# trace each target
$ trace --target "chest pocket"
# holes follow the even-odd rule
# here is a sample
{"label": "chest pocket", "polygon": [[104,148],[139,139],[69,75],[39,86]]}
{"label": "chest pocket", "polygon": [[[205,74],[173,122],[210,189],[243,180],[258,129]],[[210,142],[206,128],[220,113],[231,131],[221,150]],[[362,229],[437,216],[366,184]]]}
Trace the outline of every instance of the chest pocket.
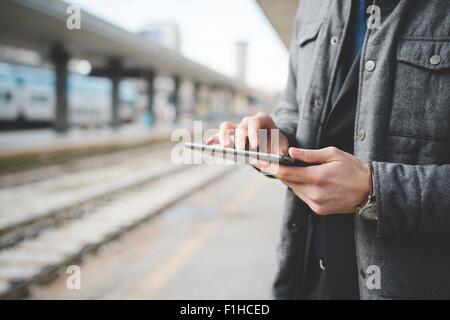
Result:
{"label": "chest pocket", "polygon": [[318,46],[317,43],[322,25],[322,21],[313,21],[302,25],[299,28],[295,44],[297,52],[296,66],[297,68],[297,95],[298,101],[301,101],[304,93],[309,86],[310,80],[314,70],[314,65],[316,62]]}
{"label": "chest pocket", "polygon": [[303,47],[310,42],[316,40],[318,36],[321,25],[322,25],[320,21],[316,21],[318,22],[311,22],[301,26],[296,40],[296,45],[299,47]]}
{"label": "chest pocket", "polygon": [[[397,62],[391,119],[389,130],[390,134],[407,138],[416,138],[420,140],[434,142],[450,142],[450,41],[437,41],[413,40],[400,41],[397,48]],[[446,149],[449,144],[445,143]]]}

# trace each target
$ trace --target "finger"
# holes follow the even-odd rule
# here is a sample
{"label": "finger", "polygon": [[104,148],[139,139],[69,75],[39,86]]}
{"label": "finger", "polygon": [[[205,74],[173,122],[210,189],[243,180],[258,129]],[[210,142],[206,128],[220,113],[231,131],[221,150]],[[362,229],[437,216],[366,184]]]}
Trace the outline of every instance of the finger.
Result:
{"label": "finger", "polygon": [[255,117],[255,118],[250,119],[248,123],[248,135],[249,143],[251,148],[256,150],[258,148],[259,144],[259,135],[261,127],[261,123],[260,119]]}
{"label": "finger", "polygon": [[[268,145],[261,146],[261,142],[266,144],[271,141],[261,141],[261,137],[265,137],[270,139],[270,134],[269,130],[276,129],[277,127],[272,118],[268,115],[261,112],[250,119],[248,125],[248,135],[251,148],[255,149],[263,147],[266,153],[268,149]],[[267,130],[263,136],[261,130]]]}
{"label": "finger", "polygon": [[273,163],[266,161],[262,160],[252,159],[251,162],[251,164],[264,173],[274,176],[278,178],[277,176],[279,172],[280,166],[278,163]]}
{"label": "finger", "polygon": [[277,178],[284,181],[288,181],[293,183],[312,184],[317,184],[320,180],[323,174],[322,173],[323,167],[321,166],[301,167],[297,167],[278,165],[277,170],[273,175]]}
{"label": "finger", "polygon": [[223,148],[224,147],[232,147],[232,141],[231,136],[234,132],[235,127],[236,129],[236,124],[228,122],[224,122],[220,125],[219,134],[219,141]]}
{"label": "finger", "polygon": [[330,162],[338,159],[342,151],[336,148],[332,147],[322,149],[314,150],[309,149],[289,148],[289,155],[293,158],[297,160],[301,160],[310,163],[314,163],[318,164]]}
{"label": "finger", "polygon": [[235,148],[239,150],[245,150],[247,140],[248,136],[248,127],[247,127],[249,119],[248,117],[245,117],[241,122],[236,129],[235,134]]}
{"label": "finger", "polygon": [[251,159],[251,164],[262,172],[268,175],[271,175],[276,177],[276,175],[278,171],[280,166],[276,163],[272,163],[262,160]]}
{"label": "finger", "polygon": [[216,134],[210,137],[206,140],[206,144],[209,145],[219,142],[219,134]]}
{"label": "finger", "polygon": [[272,129],[277,128],[271,116],[261,112],[257,113],[254,118],[258,119],[260,123],[262,128]]}

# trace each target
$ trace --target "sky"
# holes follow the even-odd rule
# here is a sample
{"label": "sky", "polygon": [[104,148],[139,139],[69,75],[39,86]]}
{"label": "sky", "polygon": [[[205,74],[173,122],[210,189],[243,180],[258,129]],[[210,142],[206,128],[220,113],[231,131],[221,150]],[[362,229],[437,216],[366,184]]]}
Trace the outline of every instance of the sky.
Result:
{"label": "sky", "polygon": [[247,80],[251,86],[274,93],[283,89],[286,83],[288,60],[287,50],[257,4],[255,0],[106,0],[70,0],[66,2],[79,5],[81,9],[86,11],[132,32],[140,32],[145,25],[152,23],[177,23],[181,30],[181,52],[189,58],[232,77],[236,74],[236,42],[241,41],[249,41],[248,58],[248,69]]}

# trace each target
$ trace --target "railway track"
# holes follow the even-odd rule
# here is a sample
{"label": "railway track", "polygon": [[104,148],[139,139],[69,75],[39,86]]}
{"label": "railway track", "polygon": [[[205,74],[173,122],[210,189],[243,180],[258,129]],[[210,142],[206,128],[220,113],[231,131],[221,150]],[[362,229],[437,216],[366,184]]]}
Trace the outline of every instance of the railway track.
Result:
{"label": "railway track", "polygon": [[18,172],[13,172],[0,174],[0,191],[3,190],[27,184],[39,182],[47,179],[50,177],[54,178],[84,170],[98,168],[116,164],[131,158],[131,159],[155,153],[161,150],[167,150],[174,144],[170,142],[161,142],[154,145],[122,150],[100,155],[88,156],[81,157],[64,163],[52,163],[56,161],[49,160],[49,164],[37,168],[22,170]]}
{"label": "railway track", "polygon": [[[113,161],[103,158],[96,158],[88,160],[91,166],[86,163],[73,165],[65,174],[53,176],[44,180],[0,190],[0,250],[15,244],[21,240],[32,236],[46,227],[56,225],[67,219],[78,217],[91,210],[103,202],[124,190],[136,187],[165,175],[169,175],[185,168],[180,166],[176,167],[167,161],[170,148],[166,146],[166,148],[147,150],[147,154],[131,152],[127,159],[120,158]],[[102,160],[106,163],[101,167]]]}
{"label": "railway track", "polygon": [[120,158],[120,161],[111,161],[103,167],[100,159],[91,166],[84,164],[54,177],[29,183],[24,183],[0,190],[0,298],[4,299],[25,297],[30,286],[47,281],[55,276],[68,265],[79,260],[105,243],[119,236],[131,228],[150,218],[189,194],[230,172],[235,167],[223,165],[209,166],[173,165],[169,159],[170,148],[165,149],[157,148],[150,152],[139,151]]}

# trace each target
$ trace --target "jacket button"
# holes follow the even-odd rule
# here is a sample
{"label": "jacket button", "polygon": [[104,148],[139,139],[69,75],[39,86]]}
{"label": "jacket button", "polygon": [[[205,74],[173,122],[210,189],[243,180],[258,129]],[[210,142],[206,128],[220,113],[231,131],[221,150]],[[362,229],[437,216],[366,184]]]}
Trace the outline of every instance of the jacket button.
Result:
{"label": "jacket button", "polygon": [[439,65],[441,63],[442,59],[443,58],[439,55],[435,55],[430,58],[430,63],[433,65]]}
{"label": "jacket button", "polygon": [[375,61],[371,60],[368,60],[365,64],[365,69],[370,72],[374,70],[375,70],[376,65]]}
{"label": "jacket button", "polygon": [[357,135],[358,140],[363,141],[365,138],[366,134],[364,130],[360,130]]}
{"label": "jacket button", "polygon": [[330,40],[331,45],[333,45],[333,46],[337,44],[338,42],[338,38],[336,36],[332,36]]}
{"label": "jacket button", "polygon": [[315,99],[314,102],[314,107],[318,109],[321,108],[322,104],[321,100],[319,99]]}

